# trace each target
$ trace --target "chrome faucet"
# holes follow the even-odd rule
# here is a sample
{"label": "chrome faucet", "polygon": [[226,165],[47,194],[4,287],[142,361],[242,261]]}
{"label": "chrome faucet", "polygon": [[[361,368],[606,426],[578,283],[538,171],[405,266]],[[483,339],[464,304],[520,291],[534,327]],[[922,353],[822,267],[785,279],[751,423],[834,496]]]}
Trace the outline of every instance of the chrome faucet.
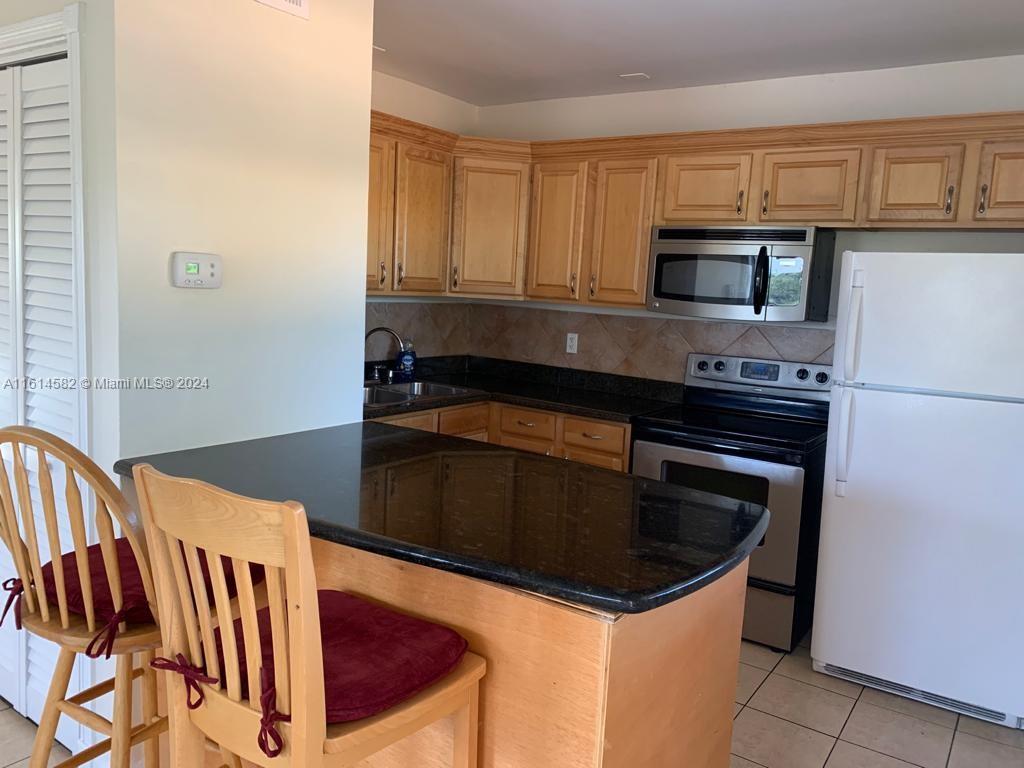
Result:
{"label": "chrome faucet", "polygon": [[[373,328],[367,332],[364,338],[364,342],[369,340],[370,336],[376,333],[381,332],[387,333],[394,337],[398,344],[400,353],[406,351],[406,343],[397,332],[390,328],[381,326]],[[370,381],[378,383],[382,381],[382,377],[386,376],[388,384],[393,380],[394,371],[383,365],[376,365],[373,369],[373,376]]]}

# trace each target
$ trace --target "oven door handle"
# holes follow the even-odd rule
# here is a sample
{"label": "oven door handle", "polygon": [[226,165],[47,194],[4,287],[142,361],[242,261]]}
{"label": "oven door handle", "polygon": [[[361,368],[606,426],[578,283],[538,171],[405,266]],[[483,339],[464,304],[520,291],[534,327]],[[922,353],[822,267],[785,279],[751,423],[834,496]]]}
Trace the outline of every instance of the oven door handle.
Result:
{"label": "oven door handle", "polygon": [[754,286],[753,307],[755,315],[760,315],[766,304],[769,280],[769,259],[767,246],[761,246],[759,250],[755,267],[755,279]]}

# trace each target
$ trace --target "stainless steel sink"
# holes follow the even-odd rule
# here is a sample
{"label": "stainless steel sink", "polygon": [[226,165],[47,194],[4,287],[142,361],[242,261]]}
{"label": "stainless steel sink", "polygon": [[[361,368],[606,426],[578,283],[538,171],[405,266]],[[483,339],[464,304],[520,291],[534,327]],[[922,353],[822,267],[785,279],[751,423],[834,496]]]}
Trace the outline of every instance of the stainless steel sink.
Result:
{"label": "stainless steel sink", "polygon": [[407,397],[417,398],[434,397],[448,397],[466,394],[471,391],[465,388],[430,382],[410,382],[377,386],[377,389],[390,393],[402,394]]}
{"label": "stainless steel sink", "polygon": [[376,406],[398,404],[407,402],[413,399],[411,395],[405,393],[394,391],[389,391],[379,386],[364,386],[364,405]]}

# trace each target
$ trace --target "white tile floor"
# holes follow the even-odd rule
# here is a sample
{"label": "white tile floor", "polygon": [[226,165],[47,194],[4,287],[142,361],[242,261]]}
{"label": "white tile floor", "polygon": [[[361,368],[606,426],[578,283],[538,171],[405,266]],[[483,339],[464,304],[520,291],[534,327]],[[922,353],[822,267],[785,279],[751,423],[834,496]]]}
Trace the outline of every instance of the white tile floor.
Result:
{"label": "white tile floor", "polygon": [[782,654],[748,642],[742,644],[733,735],[731,768],[1024,768],[1024,731],[1012,730],[813,672],[806,641],[791,654]]}

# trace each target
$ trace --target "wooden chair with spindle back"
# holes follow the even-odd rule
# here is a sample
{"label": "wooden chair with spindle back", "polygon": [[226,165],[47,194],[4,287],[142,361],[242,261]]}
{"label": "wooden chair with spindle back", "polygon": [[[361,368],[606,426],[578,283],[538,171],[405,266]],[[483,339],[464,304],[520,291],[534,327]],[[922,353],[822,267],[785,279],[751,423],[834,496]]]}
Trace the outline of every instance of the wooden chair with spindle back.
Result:
{"label": "wooden chair with spindle back", "polygon": [[[486,667],[484,660],[466,651],[466,642],[452,630],[395,612],[343,592],[317,590],[306,514],[300,503],[250,500],[199,481],[169,477],[146,465],[137,465],[134,477],[154,568],[166,655],[156,665],[171,672],[167,687],[172,766],[201,766],[206,738],[218,744],[227,756],[238,756],[258,765],[304,768],[352,765],[443,717],[454,716],[454,767],[471,768],[477,765],[478,689]],[[198,586],[196,576],[200,554],[211,564],[212,602]],[[234,606],[228,599],[222,558],[228,558],[239,591]],[[248,577],[253,565],[263,566],[264,584],[260,599]]]}
{"label": "wooden chair with spindle back", "polygon": [[[61,713],[109,738],[59,764],[64,768],[80,765],[109,751],[113,768],[128,768],[131,746],[144,742],[146,768],[158,768],[158,736],[167,728],[167,718],[158,717],[155,672],[149,667],[161,637],[154,620],[156,606],[155,591],[142,535],[133,528],[133,511],[112,481],[86,455],[62,439],[38,429],[14,425],[0,430],[0,536],[9,550],[18,576],[3,583],[9,594],[3,617],[13,608],[16,625],[57,644],[60,650],[34,743],[30,768],[46,767]],[[94,658],[116,656],[115,677],[72,696],[66,697],[75,657],[81,652]],[[83,705],[112,691],[114,696],[113,719],[108,720]],[[141,676],[143,722],[132,728],[132,685]],[[88,545],[90,507],[99,543]],[[141,666],[132,666],[135,653],[141,656]]]}

